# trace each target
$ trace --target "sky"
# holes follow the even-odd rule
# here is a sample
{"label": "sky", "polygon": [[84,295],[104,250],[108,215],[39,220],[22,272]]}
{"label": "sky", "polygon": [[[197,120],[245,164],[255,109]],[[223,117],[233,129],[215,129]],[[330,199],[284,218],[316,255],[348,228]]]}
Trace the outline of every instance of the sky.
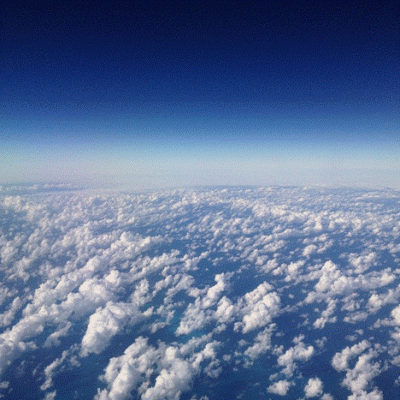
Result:
{"label": "sky", "polygon": [[51,182],[65,181],[98,186],[120,186],[132,189],[202,185],[308,185],[386,187],[400,188],[400,93],[399,82],[400,28],[398,6],[387,2],[377,5],[278,4],[272,6],[255,2],[211,2],[145,1],[123,5],[61,6],[5,6],[1,13],[0,101],[0,183]]}

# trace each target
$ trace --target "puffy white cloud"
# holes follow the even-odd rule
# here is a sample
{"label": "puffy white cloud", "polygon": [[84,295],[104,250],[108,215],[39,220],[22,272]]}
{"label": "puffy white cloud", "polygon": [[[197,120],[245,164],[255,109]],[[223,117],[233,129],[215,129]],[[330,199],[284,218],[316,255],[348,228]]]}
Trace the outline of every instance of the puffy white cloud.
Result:
{"label": "puffy white cloud", "polygon": [[294,384],[286,380],[281,380],[279,381],[274,383],[269,386],[267,390],[268,390],[269,393],[278,395],[282,396],[286,396],[289,389],[289,388]]}
{"label": "puffy white cloud", "polygon": [[0,315],[0,327],[4,327],[10,325],[14,319],[15,315],[20,309],[22,307],[23,303],[20,297],[18,296],[13,299],[13,300],[7,311],[1,314]]}
{"label": "puffy white cloud", "polygon": [[221,294],[227,287],[227,281],[229,278],[229,274],[222,273],[215,276],[216,284],[205,290],[205,294],[202,296],[200,295],[201,291],[193,289],[188,293],[197,297],[194,303],[190,303],[186,309],[179,326],[176,331],[176,335],[188,334],[197,329],[201,329],[208,323],[214,319],[224,322],[228,320],[235,310],[229,299],[224,296],[218,303],[216,311],[207,310],[211,307],[215,306]]}
{"label": "puffy white cloud", "polygon": [[380,364],[377,362],[372,364],[371,361],[375,355],[371,350],[370,352],[360,355],[353,369],[349,369],[346,374],[346,378],[343,380],[343,384],[347,387],[354,393],[363,393],[366,389],[372,379],[380,374]]}
{"label": "puffy white cloud", "polygon": [[148,345],[147,339],[140,337],[126,349],[123,355],[111,359],[101,379],[107,384],[107,389],[98,390],[95,400],[124,400],[130,398],[133,391],[137,391],[143,400],[169,399],[178,400],[183,392],[189,389],[195,375],[199,373],[200,364],[206,359],[215,361],[217,342],[207,343],[201,351],[193,354],[190,358],[186,356],[198,346],[204,344],[207,337],[193,339],[190,345],[182,346],[182,350],[175,346],[168,346],[160,342],[158,348]]}
{"label": "puffy white cloud", "polygon": [[280,296],[275,292],[270,292],[273,288],[270,284],[264,282],[251,292],[246,293],[242,299],[240,299],[237,306],[243,315],[242,322],[235,324],[235,330],[242,329],[243,333],[249,332],[257,328],[262,327],[271,322],[272,318],[278,314],[280,307]]}
{"label": "puffy white cloud", "polygon": [[358,322],[366,320],[368,317],[368,312],[358,311],[357,312],[353,312],[349,315],[346,316],[343,320],[346,322],[354,324]]}
{"label": "puffy white cloud", "polygon": [[316,320],[312,325],[316,328],[320,328],[320,329],[324,328],[326,323],[330,322],[331,323],[335,323],[337,319],[336,316],[330,318],[330,317],[334,312],[336,308],[336,305],[337,301],[329,298],[328,302],[327,309],[325,310],[321,313],[321,317]]}
{"label": "puffy white cloud", "polygon": [[86,356],[91,353],[99,354],[101,352],[107,347],[112,337],[118,333],[124,325],[137,323],[143,318],[143,314],[139,312],[137,308],[134,304],[124,303],[116,303],[108,302],[104,308],[99,308],[95,313],[90,316],[89,323],[85,334],[82,340],[82,348],[81,352],[82,356]]}
{"label": "puffy white cloud", "polygon": [[[339,269],[337,265],[330,260],[327,260],[320,270],[311,272],[305,280],[310,280],[319,279],[314,287],[315,291],[308,293],[305,302],[310,303],[323,299],[328,300],[334,297],[341,296],[349,296],[360,291],[368,291],[373,290],[390,285],[395,281],[396,277],[389,268],[383,270],[370,272],[366,274],[361,274],[356,276],[352,276],[352,270],[345,272]],[[349,319],[353,321],[355,317],[350,316]]]}
{"label": "puffy white cloud", "polygon": [[351,347],[347,347],[340,352],[335,354],[332,360],[332,366],[338,371],[343,371],[349,368],[349,361],[356,356],[360,354],[370,347],[370,343],[366,340],[364,340],[359,343],[354,345]]}
{"label": "puffy white cloud", "polygon": [[146,338],[138,337],[133,344],[126,349],[123,355],[111,359],[102,378],[108,385],[107,389],[99,390],[95,398],[97,400],[124,400],[129,398],[130,394],[145,378],[150,376],[154,372],[151,367],[159,356],[155,348],[148,346]]}
{"label": "puffy white cloud", "polygon": [[150,287],[149,283],[147,279],[142,279],[142,280],[138,282],[133,293],[130,296],[130,300],[134,305],[138,306],[142,306],[151,301],[153,296],[153,295],[150,291]]}
{"label": "puffy white cloud", "polygon": [[273,317],[278,313],[280,306],[280,298],[276,292],[272,292],[265,295],[261,299],[251,306],[247,304],[246,309],[251,308],[250,313],[245,314],[242,321],[243,327],[243,332],[246,333],[256,328],[264,326],[270,322]]}
{"label": "puffy white cloud", "polygon": [[295,338],[295,346],[290,348],[284,353],[279,356],[277,361],[278,365],[284,367],[283,372],[286,376],[291,376],[297,367],[296,361],[307,361],[314,355],[315,351],[314,347],[312,345],[306,346],[302,341],[304,337],[302,336]]}
{"label": "puffy white cloud", "polygon": [[228,275],[223,273],[215,276],[216,285],[213,286],[208,289],[206,295],[202,300],[202,308],[208,308],[215,304],[216,302],[219,298],[221,293],[226,289],[227,285],[226,280]]}
{"label": "puffy white cloud", "polygon": [[175,295],[181,291],[189,292],[191,290],[194,283],[194,279],[191,275],[178,273],[174,275],[168,275],[162,280],[156,283],[155,288],[158,291],[170,286],[165,295],[164,299],[164,303],[170,303]]}
{"label": "puffy white cloud", "polygon": [[311,245],[307,245],[303,250],[303,256],[307,257],[314,253],[317,249],[317,246],[314,244],[309,244]]}
{"label": "puffy white cloud", "polygon": [[[351,347],[347,347],[333,357],[332,362],[333,367],[338,371],[346,371],[346,376],[343,381],[343,385],[347,387],[352,392],[352,396],[348,398],[357,399],[365,398],[370,399],[382,399],[382,393],[377,389],[375,389],[371,392],[367,392],[368,387],[373,379],[381,373],[380,364],[379,362],[371,362],[377,356],[377,352],[370,348],[370,343],[364,339],[363,341]],[[357,358],[355,364],[351,367],[349,363],[353,358]],[[368,352],[364,352],[368,349]]]}
{"label": "puffy white cloud", "polygon": [[209,323],[212,317],[211,313],[206,311],[201,308],[201,303],[200,299],[196,299],[196,302],[189,304],[184,314],[176,331],[176,335],[182,335],[189,334],[195,330],[201,329],[208,323]]}
{"label": "puffy white cloud", "polygon": [[272,334],[277,325],[271,323],[270,326],[266,328],[262,331],[258,333],[256,337],[253,345],[247,348],[244,354],[252,359],[256,359],[259,355],[264,353],[271,349],[271,344]]}
{"label": "puffy white cloud", "polygon": [[321,380],[317,377],[315,378],[310,378],[307,383],[304,389],[305,394],[306,398],[310,398],[320,396],[323,392],[323,384]]}
{"label": "puffy white cloud", "polygon": [[390,289],[385,293],[379,294],[375,293],[371,294],[370,298],[368,300],[367,306],[369,311],[373,313],[375,313],[381,309],[381,308],[387,304],[389,304],[393,303],[393,304],[397,303],[398,299],[400,296],[400,291],[398,290],[394,290]]}
{"label": "puffy white cloud", "polygon": [[335,282],[339,282],[339,279],[343,278],[340,271],[334,263],[330,259],[324,263],[324,264],[321,270],[321,276],[319,280],[315,286],[315,290],[318,292],[325,292],[331,290],[332,286]]}
{"label": "puffy white cloud", "polygon": [[174,353],[176,349],[167,348],[164,362],[168,361],[168,365],[167,368],[163,368],[157,376],[154,386],[149,388],[142,394],[141,398],[144,400],[156,400],[164,398],[175,400],[179,400],[181,393],[188,390],[194,374],[195,372],[192,366],[187,361],[177,358]]}
{"label": "puffy white cloud", "polygon": [[351,264],[354,268],[354,273],[356,274],[360,274],[365,272],[371,268],[373,266],[377,265],[377,257],[378,259],[376,252],[371,252],[369,253],[364,255],[359,255],[352,253],[349,256],[349,260]]}
{"label": "puffy white cloud", "polygon": [[218,303],[218,307],[215,313],[215,316],[218,321],[224,323],[224,322],[228,322],[231,318],[236,312],[236,308],[235,305],[233,305],[231,300],[225,296],[223,297],[222,297]]}

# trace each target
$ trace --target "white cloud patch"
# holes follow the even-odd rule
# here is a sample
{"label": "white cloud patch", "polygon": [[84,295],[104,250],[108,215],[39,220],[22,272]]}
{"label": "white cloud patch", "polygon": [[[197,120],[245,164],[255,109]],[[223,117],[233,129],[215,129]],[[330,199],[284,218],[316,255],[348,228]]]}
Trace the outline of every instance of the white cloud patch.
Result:
{"label": "white cloud patch", "polygon": [[323,391],[323,384],[321,380],[317,377],[315,378],[310,378],[307,383],[304,389],[305,394],[306,398],[311,398],[316,397],[322,395]]}
{"label": "white cloud patch", "polygon": [[347,347],[340,352],[335,354],[332,360],[332,366],[338,371],[343,371],[349,368],[349,361],[353,358],[360,354],[370,347],[370,343],[366,340],[363,341],[350,347]]}
{"label": "white cloud patch", "polygon": [[266,328],[262,331],[258,333],[256,337],[253,345],[247,348],[244,354],[254,360],[264,353],[271,349],[271,344],[273,331],[275,330],[276,326],[275,324],[272,324]]}
{"label": "white cloud patch", "polygon": [[[269,324],[274,316],[278,314],[280,306],[280,300],[279,295],[275,292],[270,291],[274,288],[266,282],[261,283],[257,288],[241,297],[235,305],[231,300],[225,296],[220,299],[217,304],[217,300],[226,287],[225,279],[226,275],[222,274],[215,277],[217,284],[206,290],[205,296],[197,297],[194,303],[189,304],[182,318],[179,326],[176,332],[179,335],[192,333],[195,329],[201,329],[209,322],[215,320],[219,323],[225,323],[231,321],[233,316],[241,317],[242,321],[235,323],[234,328],[236,330],[242,329],[243,334],[265,326]],[[207,310],[211,307],[217,305],[217,310]]]}
{"label": "white cloud patch", "polygon": [[103,390],[99,390],[95,398],[97,400],[123,400],[128,398],[132,390],[137,387],[139,383],[143,381],[147,377],[148,379],[153,372],[152,366],[159,356],[155,348],[147,346],[147,340],[140,336],[132,345],[127,348],[122,356],[118,357],[112,358],[109,363],[102,378],[107,384],[108,388]]}
{"label": "white cloud patch", "polygon": [[227,285],[227,275],[223,273],[215,276],[216,285],[213,286],[208,289],[206,295],[202,300],[202,308],[208,308],[215,304],[219,298],[222,292],[226,289]]}
{"label": "white cloud patch", "polygon": [[[359,399],[363,398],[374,399],[380,399],[382,395],[380,391],[376,388],[371,392],[367,392],[368,389],[373,379],[381,373],[381,367],[379,362],[373,362],[373,359],[377,357],[377,352],[370,348],[370,343],[365,340],[351,347],[347,347],[333,357],[332,362],[333,367],[338,371],[346,371],[346,376],[343,381],[343,385],[349,389],[352,393],[352,399]],[[350,361],[355,359],[355,362],[350,365]]]}
{"label": "white cloud patch", "polygon": [[218,321],[224,323],[230,321],[233,316],[234,316],[236,312],[236,308],[235,305],[233,305],[231,300],[225,296],[223,297],[222,297],[218,303],[218,307],[215,313],[215,316]]}
{"label": "white cloud patch", "polygon": [[357,394],[364,393],[370,383],[372,379],[380,374],[380,364],[377,362],[373,363],[372,360],[376,355],[371,350],[370,352],[363,354],[359,356],[355,365],[354,368],[348,370],[346,374],[346,378],[343,380],[343,384],[350,389],[353,393]]}
{"label": "white cloud patch", "polygon": [[[178,347],[160,343],[158,349],[148,344],[147,339],[139,336],[132,345],[127,348],[122,356],[111,359],[101,379],[107,384],[107,389],[98,390],[95,400],[124,400],[130,398],[131,393],[135,390],[140,394],[142,400],[171,399],[179,399],[181,394],[189,389],[193,379],[200,369],[200,365],[204,360],[215,361],[216,354],[215,349],[217,343],[207,343],[203,350],[194,354],[189,358],[185,358],[186,352],[182,352]],[[200,339],[194,346],[203,343]],[[154,379],[154,384],[150,383]]]}
{"label": "white cloud patch", "polygon": [[294,384],[286,380],[281,380],[279,381],[274,383],[269,386],[267,390],[268,390],[269,393],[278,395],[282,396],[286,396],[289,389],[289,388]]}
{"label": "white cloud patch", "polygon": [[82,356],[86,356],[91,353],[100,354],[108,345],[113,336],[117,335],[124,325],[131,325],[137,323],[143,318],[143,314],[139,312],[137,308],[134,304],[124,303],[118,303],[108,302],[104,308],[99,308],[95,313],[90,316],[89,323],[81,344],[82,348],[81,352]]}
{"label": "white cloud patch", "polygon": [[44,383],[40,386],[40,389],[44,391],[48,389],[52,386],[53,382],[53,377],[56,370],[62,365],[68,354],[68,352],[64,351],[61,356],[62,357],[58,358],[46,367],[44,371],[45,377],[46,378]]}
{"label": "white cloud patch", "polygon": [[242,329],[243,333],[246,333],[258,328],[262,327],[270,323],[273,317],[278,314],[280,307],[280,296],[275,292],[270,292],[273,288],[270,284],[264,282],[251,292],[246,293],[244,297],[240,299],[237,306],[243,315],[242,322],[235,324],[235,330]]}
{"label": "white cloud patch", "polygon": [[313,324],[314,328],[319,328],[321,329],[325,327],[326,323],[334,323],[337,321],[337,317],[335,316],[332,317],[336,309],[336,300],[330,299],[329,298],[327,308],[321,313],[321,317],[318,318]]}
{"label": "white cloud patch", "polygon": [[[205,294],[196,298],[195,303],[190,303],[181,319],[180,324],[176,331],[177,336],[178,335],[188,334],[197,329],[201,329],[216,316],[220,316],[220,313],[224,311],[219,304],[216,312],[207,309],[211,307],[215,306],[222,293],[227,288],[228,284],[229,274],[222,273],[215,276],[216,284],[206,289]],[[193,289],[192,294],[196,296],[200,291]],[[225,306],[222,303],[222,308]]]}
{"label": "white cloud patch", "polygon": [[303,251],[303,256],[307,257],[314,253],[317,249],[317,246],[314,244],[310,244],[305,247]]}
{"label": "white cloud patch", "polygon": [[353,253],[349,255],[349,260],[351,264],[354,268],[354,273],[356,274],[360,274],[365,272],[371,268],[372,267],[377,265],[377,257],[378,259],[376,252],[370,252],[370,253],[363,255],[358,255]]}
{"label": "white cloud patch", "polygon": [[307,361],[314,355],[315,351],[314,347],[312,345],[306,346],[303,341],[304,336],[300,336],[294,339],[295,345],[287,350],[283,354],[279,356],[277,361],[278,365],[284,367],[283,373],[288,376],[292,376],[294,371],[297,367],[296,361],[300,361],[304,362]]}

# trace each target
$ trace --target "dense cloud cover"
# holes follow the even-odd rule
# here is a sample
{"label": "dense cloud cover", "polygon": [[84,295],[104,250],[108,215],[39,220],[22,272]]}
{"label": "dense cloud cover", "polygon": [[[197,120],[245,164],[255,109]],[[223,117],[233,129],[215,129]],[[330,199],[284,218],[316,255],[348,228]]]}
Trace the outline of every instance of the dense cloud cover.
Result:
{"label": "dense cloud cover", "polygon": [[299,188],[207,188],[138,193],[101,193],[75,189],[71,187],[46,185],[21,188],[4,186],[0,189],[0,374],[0,397],[11,399],[47,399],[144,400],[167,399],[209,400],[225,398],[264,399],[399,399],[400,367],[400,193],[393,191]]}

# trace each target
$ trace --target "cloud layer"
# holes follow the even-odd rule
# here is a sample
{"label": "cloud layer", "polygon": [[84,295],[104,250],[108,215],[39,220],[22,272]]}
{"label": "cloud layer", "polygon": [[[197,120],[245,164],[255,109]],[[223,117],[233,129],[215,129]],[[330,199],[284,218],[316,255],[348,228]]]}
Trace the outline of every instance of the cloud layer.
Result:
{"label": "cloud layer", "polygon": [[[25,376],[26,387],[41,398],[56,399],[60,396],[88,396],[96,400],[153,399],[209,399],[233,396],[267,398],[384,399],[396,390],[396,378],[384,387],[378,378],[386,371],[396,371],[400,363],[400,313],[398,303],[400,296],[400,193],[393,191],[338,190],[299,188],[210,188],[138,193],[96,193],[61,187],[4,190],[0,198],[0,308],[0,371],[3,381],[0,385],[0,396],[17,396],[16,376]],[[90,363],[94,376],[86,388],[66,389],[59,383],[69,374],[85,370]],[[44,354],[43,362],[33,362]]]}

